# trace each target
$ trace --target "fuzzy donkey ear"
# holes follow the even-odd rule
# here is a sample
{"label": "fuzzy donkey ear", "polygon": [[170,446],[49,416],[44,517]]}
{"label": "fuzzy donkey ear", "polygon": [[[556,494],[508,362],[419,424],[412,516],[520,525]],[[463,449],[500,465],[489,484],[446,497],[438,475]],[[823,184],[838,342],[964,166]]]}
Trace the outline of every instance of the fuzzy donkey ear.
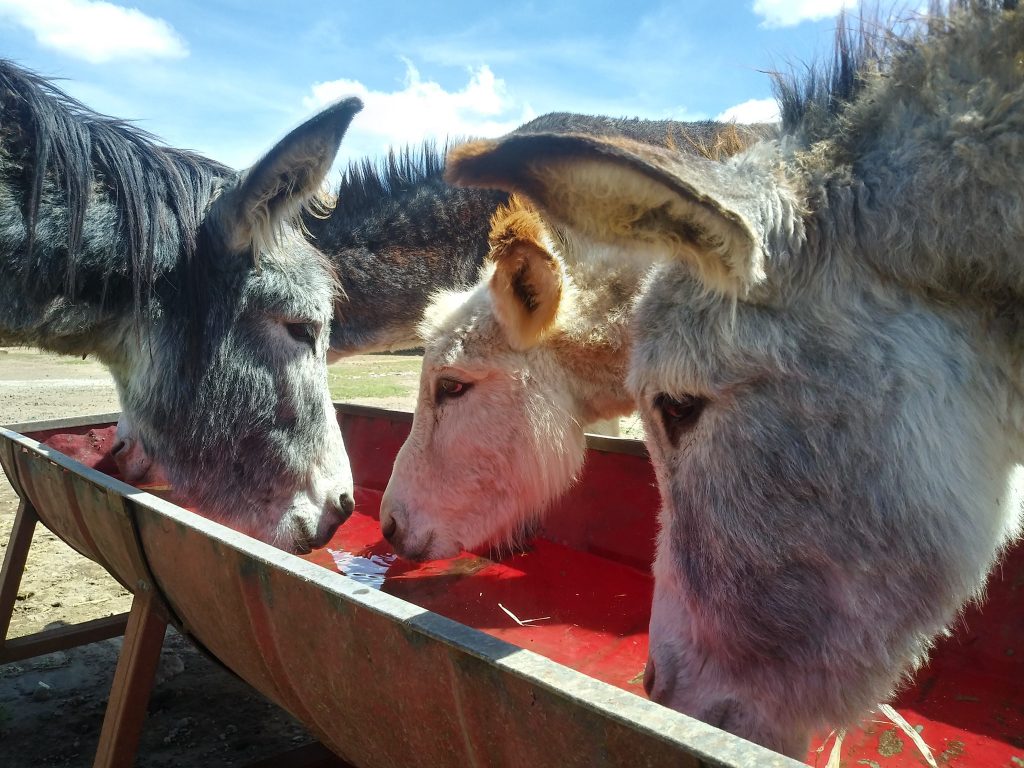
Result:
{"label": "fuzzy donkey ear", "polygon": [[513,349],[524,350],[534,346],[554,324],[562,296],[563,278],[561,262],[551,253],[550,238],[538,213],[514,194],[508,204],[499,208],[492,218],[489,238],[490,248],[489,259],[496,265],[489,286],[496,316]]}
{"label": "fuzzy donkey ear", "polygon": [[219,200],[218,222],[227,247],[232,252],[243,252],[252,246],[258,266],[259,254],[271,246],[284,223],[294,218],[302,207],[308,205],[318,192],[334,160],[343,137],[354,116],[362,109],[362,102],[355,97],[342,100],[324,110],[292,131],[274,146],[266,155],[244,174],[240,184]]}
{"label": "fuzzy donkey ear", "polygon": [[707,287],[725,294],[742,296],[765,277],[764,234],[759,228],[758,205],[770,180],[742,177],[738,170],[724,164],[624,139],[602,138],[576,134],[512,134],[501,139],[472,142],[453,149],[448,155],[446,178],[456,184],[489,187],[523,193],[543,208],[548,217],[578,234],[597,240],[625,245],[654,259],[683,258],[694,264]]}

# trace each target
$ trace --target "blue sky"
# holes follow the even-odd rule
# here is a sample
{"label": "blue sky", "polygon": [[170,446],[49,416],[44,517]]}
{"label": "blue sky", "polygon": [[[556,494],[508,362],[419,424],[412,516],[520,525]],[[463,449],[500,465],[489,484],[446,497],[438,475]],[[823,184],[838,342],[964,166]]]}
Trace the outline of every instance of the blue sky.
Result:
{"label": "blue sky", "polygon": [[343,147],[345,158],[382,154],[389,145],[445,135],[497,135],[539,114],[556,110],[655,118],[698,119],[727,116],[754,120],[771,114],[769,68],[787,68],[828,53],[838,10],[857,6],[855,0],[727,0],[487,3],[458,1],[449,3],[309,0],[267,3],[238,0],[177,0],[173,2],[70,0],[0,0],[0,52],[43,75],[64,78],[61,87],[96,110],[134,120],[171,144],[196,149],[237,167],[248,166],[282,134],[323,105],[343,95],[361,95],[367,107],[356,119]]}

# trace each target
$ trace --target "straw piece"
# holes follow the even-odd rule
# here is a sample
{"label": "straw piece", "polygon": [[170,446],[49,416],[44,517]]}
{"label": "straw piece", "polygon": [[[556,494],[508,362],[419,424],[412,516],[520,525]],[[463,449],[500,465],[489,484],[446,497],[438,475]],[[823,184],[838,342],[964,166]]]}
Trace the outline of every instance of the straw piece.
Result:
{"label": "straw piece", "polygon": [[938,768],[937,764],[930,749],[919,734],[894,708],[887,704],[879,704],[877,709],[903,731],[919,750],[927,763],[933,768]]}

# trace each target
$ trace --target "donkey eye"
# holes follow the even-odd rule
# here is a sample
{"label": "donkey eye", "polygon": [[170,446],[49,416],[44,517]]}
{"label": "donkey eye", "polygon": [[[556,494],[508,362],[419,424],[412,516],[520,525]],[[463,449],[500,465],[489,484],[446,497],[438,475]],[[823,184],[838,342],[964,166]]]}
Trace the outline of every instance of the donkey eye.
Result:
{"label": "donkey eye", "polygon": [[299,343],[306,344],[315,351],[316,342],[320,332],[320,324],[315,322],[284,322],[285,328],[292,339]]}
{"label": "donkey eye", "polygon": [[437,397],[438,401],[457,398],[462,396],[470,389],[471,385],[453,378],[442,377],[438,380],[437,391]]}
{"label": "donkey eye", "polygon": [[673,447],[677,447],[682,435],[691,430],[695,427],[707,403],[706,399],[700,397],[687,395],[677,398],[663,393],[656,396],[654,400],[654,408],[659,413],[668,438]]}

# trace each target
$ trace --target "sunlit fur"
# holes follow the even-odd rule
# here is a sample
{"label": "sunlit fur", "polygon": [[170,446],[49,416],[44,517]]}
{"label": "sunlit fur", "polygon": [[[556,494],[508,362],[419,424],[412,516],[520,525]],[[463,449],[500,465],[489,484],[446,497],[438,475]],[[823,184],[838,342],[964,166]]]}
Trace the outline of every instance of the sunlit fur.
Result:
{"label": "sunlit fur", "polygon": [[[634,407],[625,387],[630,311],[649,263],[626,258],[630,249],[591,241],[580,233],[561,233],[548,228],[522,200],[514,199],[491,220],[491,265],[471,292],[440,294],[426,312],[422,331],[427,343],[412,434],[398,456],[381,508],[381,521],[397,525],[391,542],[403,556],[421,558],[448,556],[468,548],[512,542],[531,527],[576,479],[585,456],[584,430],[591,424],[629,413]],[[524,134],[550,129],[581,131],[614,138],[632,138],[718,160],[772,132],[768,126],[738,127],[732,124],[626,120],[559,113],[539,118],[519,129]],[[438,399],[438,381],[446,377],[473,384],[459,399]]]}
{"label": "sunlit fur", "polygon": [[[584,430],[590,425],[629,413],[634,408],[625,387],[631,305],[650,262],[628,259],[631,249],[590,241],[581,231],[559,232],[547,226],[530,207],[515,199],[492,220],[490,265],[473,291],[440,294],[427,309],[423,325],[426,350],[413,432],[397,457],[381,510],[382,523],[394,520],[396,532],[390,541],[406,557],[438,557],[456,554],[460,549],[508,543],[530,528],[577,477],[585,456]],[[542,117],[519,128],[520,135],[561,129],[616,139],[631,138],[718,161],[774,131],[771,126],[738,126],[723,123],[628,120],[559,113]],[[471,389],[459,399],[438,399],[438,381],[444,377],[473,383]],[[457,146],[450,157],[459,157],[463,146]]]}
{"label": "sunlit fur", "polygon": [[[399,533],[391,539],[401,555],[421,559],[451,556],[463,549],[515,540],[575,479],[585,456],[584,429],[589,422],[630,412],[634,406],[624,387],[629,308],[643,271],[626,266],[610,277],[573,260],[562,261],[539,244],[552,242],[546,232],[517,232],[523,242],[508,241],[507,218],[496,217],[495,245],[500,254],[522,247],[534,264],[524,273],[524,263],[503,257],[491,265],[476,288],[462,294],[441,294],[428,311],[424,325],[426,348],[412,433],[399,453],[381,508],[382,526],[393,518]],[[507,289],[510,282],[519,280],[548,288],[531,296],[535,312],[551,318],[541,332],[525,306],[498,312],[524,291]],[[467,383],[470,389],[456,399],[442,397],[438,386],[443,377]],[[544,275],[543,281],[528,276],[531,269]]]}
{"label": "sunlit fur", "polygon": [[[451,177],[528,193],[557,225],[623,246],[632,240],[632,258],[664,263],[651,275],[637,305],[628,384],[641,411],[663,499],[646,685],[654,700],[795,757],[803,757],[813,730],[852,724],[895,690],[983,585],[1004,547],[1020,535],[1024,431],[1024,80],[1021,67],[1024,17],[997,4],[967,2],[950,12],[935,8],[924,29],[850,52],[851,35],[841,31],[840,70],[829,88],[781,86],[787,131],[720,165],[599,136],[511,136],[468,151]],[[684,434],[667,430],[662,396],[705,399],[699,420]],[[725,227],[746,232],[732,243],[711,234]],[[753,243],[763,258],[751,262],[743,241]],[[551,171],[574,166],[572,178]],[[874,24],[860,34],[879,35]]]}
{"label": "sunlit fur", "polygon": [[[359,102],[351,99],[329,108],[292,132],[250,170],[240,173],[188,152],[169,148],[129,124],[97,114],[38,77],[5,61],[0,64],[0,341],[78,355],[93,354],[112,370],[124,414],[115,455],[127,481],[169,479],[181,499],[208,515],[287,549],[306,549],[325,540],[352,509],[352,478],[326,384],[326,353],[336,287],[335,274],[324,256],[294,231],[290,219],[316,193]],[[297,323],[309,326],[308,338],[295,339],[287,328]]]}
{"label": "sunlit fur", "polygon": [[489,288],[495,315],[513,348],[519,350],[527,349],[537,344],[555,323],[561,303],[564,279],[561,262],[554,256],[555,248],[539,215],[514,196],[509,205],[501,207],[492,219],[490,240],[492,244],[489,256],[495,267],[491,274]]}

